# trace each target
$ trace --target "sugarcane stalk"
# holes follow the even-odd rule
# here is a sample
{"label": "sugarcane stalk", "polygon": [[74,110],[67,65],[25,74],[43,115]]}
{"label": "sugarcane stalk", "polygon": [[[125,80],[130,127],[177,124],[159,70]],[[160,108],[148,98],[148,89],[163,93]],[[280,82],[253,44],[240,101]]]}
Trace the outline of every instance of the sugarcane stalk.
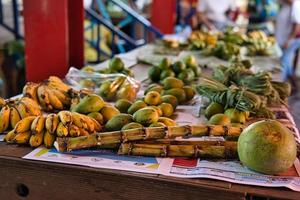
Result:
{"label": "sugarcane stalk", "polygon": [[160,127],[151,127],[147,128],[133,129],[121,131],[98,133],[92,134],[88,136],[84,136],[73,138],[67,138],[57,139],[58,151],[68,151],[85,148],[94,147],[101,147],[109,145],[114,145],[116,146],[122,143],[136,141],[141,141],[165,139],[169,138],[170,139],[178,137],[187,137],[218,136],[223,136],[227,140],[237,140],[239,136],[243,129],[238,127],[225,126],[219,125],[186,125],[182,126]]}
{"label": "sugarcane stalk", "polygon": [[172,142],[152,143],[152,144],[148,142],[144,143],[138,142],[140,143],[122,143],[119,149],[118,154],[123,155],[133,155],[144,156],[165,157],[179,157],[202,158],[217,158],[230,159],[237,158],[237,142],[233,142],[225,141],[221,142],[211,141],[186,142],[188,141],[183,142],[177,141],[176,140],[177,144],[172,144]]}

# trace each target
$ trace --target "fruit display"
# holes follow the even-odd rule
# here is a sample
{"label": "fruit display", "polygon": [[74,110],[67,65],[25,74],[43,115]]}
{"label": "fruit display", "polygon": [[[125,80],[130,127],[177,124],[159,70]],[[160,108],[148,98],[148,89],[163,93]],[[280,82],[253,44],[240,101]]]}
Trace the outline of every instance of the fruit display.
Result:
{"label": "fruit display", "polygon": [[153,84],[149,85],[147,89],[145,91],[145,95],[146,95],[151,92],[151,93],[155,92],[159,93],[162,97],[161,96],[161,101],[165,103],[170,103],[174,108],[175,109],[176,108],[178,104],[182,104],[186,103],[194,98],[195,94],[195,91],[193,87],[186,85],[185,86],[183,81],[177,78],[172,77],[168,77],[161,81],[162,85],[158,84]]}
{"label": "fruit display", "polygon": [[192,32],[188,39],[189,47],[190,50],[201,50],[208,47],[214,47],[216,44],[218,39],[218,35],[214,33],[211,32],[195,31],[193,32]]}
{"label": "fruit display", "polygon": [[16,124],[23,119],[29,116],[36,116],[41,115],[41,110],[39,106],[36,102],[31,99],[27,97],[23,97],[18,99],[12,100],[5,100],[1,98],[0,99],[1,104],[0,119],[0,133],[2,133],[8,130],[15,128]]}
{"label": "fruit display", "polygon": [[191,55],[188,55],[182,60],[177,61],[173,63],[172,64],[171,60],[167,58],[163,58],[160,62],[158,66],[154,66],[149,69],[148,74],[149,77],[152,82],[157,82],[162,81],[166,78],[171,77],[176,77],[181,80],[187,84],[191,83],[195,78],[200,76],[201,72],[201,68],[198,65],[197,61],[195,57]]}
{"label": "fruit display", "polygon": [[136,80],[128,76],[121,74],[103,74],[91,72],[87,72],[73,68],[71,68],[66,76],[66,80],[75,88],[80,89],[85,89],[94,92],[99,95],[103,98],[108,101],[112,101],[123,98],[132,101],[135,99],[140,86],[140,83]]}
{"label": "fruit display", "polygon": [[78,92],[74,90],[69,86],[64,83],[60,78],[54,76],[50,76],[48,79],[40,83],[35,83],[29,82],[24,86],[23,91],[23,96],[30,98],[35,101],[41,106],[42,110],[50,112],[55,110],[59,111],[60,110],[69,109],[71,104],[71,99],[74,95],[78,94]]}
{"label": "fruit display", "polygon": [[[80,141],[85,144],[85,148],[90,147],[100,147],[104,145],[112,145],[114,148],[122,143],[133,142],[142,142],[140,141],[149,142],[155,142],[155,140],[163,141],[162,139],[173,139],[177,137],[183,137],[187,138],[191,137],[216,136],[221,136],[228,140],[236,142],[243,129],[239,127],[215,125],[200,124],[198,125],[170,126],[166,127],[151,127],[143,128],[123,129],[118,131],[97,133],[88,135],[88,136],[69,138],[58,138],[58,146],[60,151],[69,151],[84,148],[77,142]],[[127,123],[127,125],[132,124],[132,117],[127,114],[121,114],[125,117],[118,117],[118,120],[114,120],[121,125],[123,125]],[[75,146],[78,144],[80,146]]]}
{"label": "fruit display", "polygon": [[296,142],[294,137],[291,131],[287,128],[278,122],[273,120],[266,120],[254,123],[249,126],[243,131],[238,140],[238,153],[240,161],[246,166],[258,172],[272,175],[287,171],[293,164],[296,158],[297,152]]}
{"label": "fruit display", "polygon": [[169,103],[162,101],[162,97],[158,92],[154,91],[150,91],[144,96],[143,100],[137,100],[132,103],[125,99],[121,99],[117,101],[115,105],[116,109],[121,111],[122,113],[115,114],[112,118],[108,120],[105,126],[105,130],[110,131],[116,131],[123,130],[134,129],[138,127],[158,127],[175,126],[176,122],[169,118],[174,114],[175,108]]}
{"label": "fruit display", "polygon": [[57,136],[58,137],[72,137],[85,136],[97,132],[101,132],[102,128],[101,124],[91,117],[74,112],[66,111],[61,111],[56,114],[50,114],[46,116],[41,115],[37,116],[29,116],[24,118],[19,121],[13,129],[6,134],[4,140],[8,143],[15,143],[21,145],[29,144],[32,147],[37,147],[44,144],[46,148],[52,148]]}
{"label": "fruit display", "polygon": [[119,57],[115,57],[108,61],[108,67],[103,69],[96,69],[95,67],[87,66],[82,69],[82,71],[93,73],[106,74],[114,74],[119,73],[123,74],[127,76],[134,77],[134,74],[132,70],[125,67],[125,65],[123,61]]}
{"label": "fruit display", "polygon": [[214,56],[223,60],[225,60],[227,61],[240,56],[240,46],[236,44],[230,42],[218,41],[214,47],[207,48],[203,53],[204,55],[209,56]]}

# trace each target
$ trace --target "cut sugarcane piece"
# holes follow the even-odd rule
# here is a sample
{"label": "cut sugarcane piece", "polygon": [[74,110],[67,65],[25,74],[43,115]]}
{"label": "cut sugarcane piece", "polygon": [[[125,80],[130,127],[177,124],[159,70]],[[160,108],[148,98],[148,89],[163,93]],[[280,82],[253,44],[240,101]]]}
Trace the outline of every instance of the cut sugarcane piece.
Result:
{"label": "cut sugarcane piece", "polygon": [[201,137],[202,136],[208,136],[209,132],[209,126],[208,126],[204,124],[202,125],[194,125],[190,126],[191,134],[193,136]]}
{"label": "cut sugarcane piece", "polygon": [[122,132],[120,131],[114,131],[112,132],[106,132],[100,133],[96,133],[97,136],[98,146],[104,145],[117,144],[121,143],[123,140],[122,136]]}
{"label": "cut sugarcane piece", "polygon": [[125,142],[140,141],[155,140],[179,137],[191,137],[198,136],[196,137],[207,136],[223,136],[227,140],[237,140],[239,136],[243,129],[238,127],[225,126],[219,125],[194,125],[190,126],[187,125],[183,126],[159,127],[140,128],[120,131],[97,133],[86,136],[84,136],[73,138],[64,138],[63,140],[59,139],[57,143],[59,151],[67,151],[91,147],[101,147],[107,145],[119,145]]}
{"label": "cut sugarcane piece", "polygon": [[184,126],[175,126],[167,127],[168,132],[167,133],[167,137],[169,138],[173,138],[182,136],[186,136],[190,135],[191,131],[190,130],[190,126],[186,126],[188,125]]}
{"label": "cut sugarcane piece", "polygon": [[172,144],[172,141],[164,141],[166,142],[156,143],[147,142],[145,143],[123,143],[120,147],[118,153],[121,155],[133,155],[144,156],[167,157],[181,157],[202,158],[213,158],[232,159],[237,158],[237,142],[232,142],[200,141],[194,142],[184,141],[186,142],[174,141],[178,144]]}

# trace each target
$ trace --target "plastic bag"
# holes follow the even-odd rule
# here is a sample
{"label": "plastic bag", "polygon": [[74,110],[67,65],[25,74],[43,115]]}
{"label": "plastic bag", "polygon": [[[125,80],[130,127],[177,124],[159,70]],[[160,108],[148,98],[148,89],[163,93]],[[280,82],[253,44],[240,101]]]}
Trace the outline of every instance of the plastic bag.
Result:
{"label": "plastic bag", "polygon": [[74,88],[78,90],[83,89],[87,89],[93,91],[99,95],[103,98],[108,101],[112,101],[120,99],[127,99],[130,101],[134,101],[138,92],[140,88],[140,82],[133,78],[120,73],[110,74],[103,74],[96,72],[88,72],[84,71],[71,67],[68,72],[65,78],[68,83]]}

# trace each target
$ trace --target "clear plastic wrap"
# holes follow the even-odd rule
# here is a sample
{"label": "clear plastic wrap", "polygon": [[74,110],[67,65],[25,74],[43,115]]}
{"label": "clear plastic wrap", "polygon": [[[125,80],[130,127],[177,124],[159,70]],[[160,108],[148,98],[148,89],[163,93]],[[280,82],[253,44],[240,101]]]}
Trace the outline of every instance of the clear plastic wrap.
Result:
{"label": "clear plastic wrap", "polygon": [[140,88],[140,82],[133,78],[120,73],[110,74],[103,74],[96,72],[90,72],[79,70],[75,68],[71,67],[68,72],[65,78],[68,83],[74,88],[78,90],[83,89],[87,89],[93,91],[108,101],[114,101],[121,98],[126,99],[133,101],[136,97],[137,93]]}

